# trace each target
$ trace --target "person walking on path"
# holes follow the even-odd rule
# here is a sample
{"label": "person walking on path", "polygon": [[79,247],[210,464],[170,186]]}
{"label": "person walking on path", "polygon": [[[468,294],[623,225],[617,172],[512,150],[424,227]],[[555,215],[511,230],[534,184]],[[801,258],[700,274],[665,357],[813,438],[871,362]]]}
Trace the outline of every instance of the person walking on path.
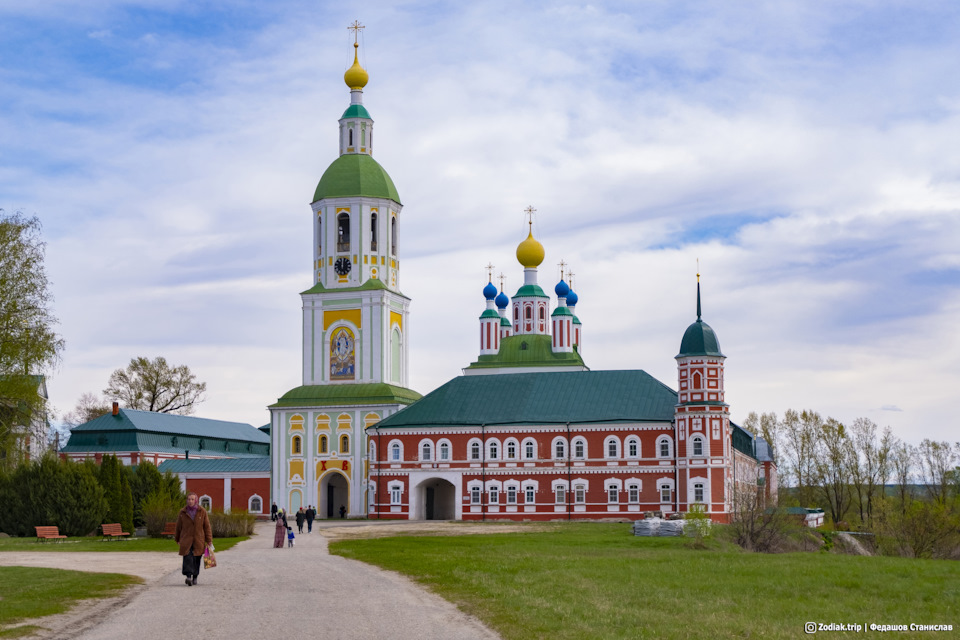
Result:
{"label": "person walking on path", "polygon": [[183,557],[182,564],[182,572],[185,577],[185,584],[189,586],[196,585],[201,564],[201,559],[205,549],[212,545],[212,529],[206,511],[198,503],[198,495],[194,492],[189,492],[187,496],[187,505],[179,512],[176,525],[174,539],[179,545],[179,555]]}
{"label": "person walking on path", "polygon": [[312,505],[308,505],[308,508],[305,513],[308,529],[308,533],[312,533],[312,525],[314,520],[316,516],[316,512],[313,508]]}
{"label": "person walking on path", "polygon": [[272,504],[271,509],[271,521],[275,521],[277,517],[278,508],[276,503],[275,500]]}
{"label": "person walking on path", "polygon": [[301,506],[295,516],[298,528],[298,533],[303,534],[303,525],[306,518],[305,510]]}
{"label": "person walking on path", "polygon": [[283,548],[284,540],[286,536],[287,525],[283,510],[279,508],[276,518],[276,522],[274,544],[274,548]]}

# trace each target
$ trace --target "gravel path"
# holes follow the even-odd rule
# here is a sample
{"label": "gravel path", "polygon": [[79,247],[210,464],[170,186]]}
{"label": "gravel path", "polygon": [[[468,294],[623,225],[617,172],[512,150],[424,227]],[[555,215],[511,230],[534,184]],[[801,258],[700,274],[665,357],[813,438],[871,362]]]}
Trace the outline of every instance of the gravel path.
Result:
{"label": "gravel path", "polygon": [[[38,621],[49,630],[42,637],[93,640],[149,639],[190,636],[206,640],[264,638],[279,634],[323,639],[448,640],[494,640],[499,636],[446,601],[430,593],[400,575],[327,553],[327,539],[315,528],[314,533],[297,535],[295,548],[272,549],[273,524],[260,523],[255,536],[218,555],[218,568],[201,571],[198,586],[187,587],[179,570],[179,557],[173,554],[139,553],[92,553],[0,554],[0,563],[65,568],[130,573],[144,577],[148,581],[125,598],[85,605],[70,613]],[[188,620],[189,630],[181,629],[182,621]],[[128,569],[119,568],[123,560]]]}

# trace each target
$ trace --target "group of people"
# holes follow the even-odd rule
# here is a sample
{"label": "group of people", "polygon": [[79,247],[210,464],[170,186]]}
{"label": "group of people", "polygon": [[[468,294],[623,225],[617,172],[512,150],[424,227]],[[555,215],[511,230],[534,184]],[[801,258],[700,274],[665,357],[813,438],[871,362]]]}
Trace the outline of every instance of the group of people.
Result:
{"label": "group of people", "polygon": [[[294,546],[295,536],[291,526],[289,526],[286,513],[282,508],[278,508],[274,501],[271,508],[271,519],[276,522],[274,545],[275,548],[282,548],[284,538],[286,538],[289,547]],[[316,510],[309,504],[307,510],[301,507],[295,515],[295,519],[298,529],[298,533],[302,534],[304,522],[307,524],[307,533],[311,533],[313,522],[316,517]]]}

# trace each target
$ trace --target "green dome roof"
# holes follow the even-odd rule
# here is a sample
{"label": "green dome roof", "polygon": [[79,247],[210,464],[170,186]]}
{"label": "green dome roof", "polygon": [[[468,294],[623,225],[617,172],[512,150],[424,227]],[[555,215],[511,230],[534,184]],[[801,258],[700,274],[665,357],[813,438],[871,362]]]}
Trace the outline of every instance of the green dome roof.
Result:
{"label": "green dome roof", "polygon": [[345,111],[341,117],[341,119],[352,118],[359,118],[372,119],[369,113],[362,104],[351,104]]}
{"label": "green dome roof", "polygon": [[690,325],[686,330],[682,339],[680,349],[680,353],[675,357],[700,356],[715,356],[724,357],[720,350],[718,339],[713,329],[707,324],[698,318],[698,320]]}
{"label": "green dome roof", "polygon": [[371,156],[364,154],[344,154],[335,160],[324,173],[319,182],[313,198],[312,203],[325,198],[338,197],[363,196],[389,199],[400,204],[399,196],[392,180],[387,173]]}

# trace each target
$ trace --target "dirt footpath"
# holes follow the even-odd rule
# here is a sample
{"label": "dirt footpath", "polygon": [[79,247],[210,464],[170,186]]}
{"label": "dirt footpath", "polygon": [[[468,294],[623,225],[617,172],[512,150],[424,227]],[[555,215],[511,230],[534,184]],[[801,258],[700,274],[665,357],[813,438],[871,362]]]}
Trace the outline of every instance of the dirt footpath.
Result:
{"label": "dirt footpath", "polygon": [[[354,536],[445,533],[443,523],[409,523],[371,524],[367,521],[315,521],[313,534],[298,534],[294,548],[272,549],[273,523],[258,523],[255,536],[218,555],[218,567],[201,571],[198,586],[186,586],[180,573],[180,558],[174,553],[0,553],[0,564],[126,573],[143,577],[145,584],[131,588],[120,598],[84,602],[68,613],[28,622],[45,628],[32,638],[103,640],[153,639],[174,636],[185,612],[190,612],[191,634],[209,640],[271,637],[279,627],[310,629],[310,637],[337,639],[385,638],[392,640],[496,640],[499,636],[472,617],[400,575],[327,553],[327,537],[338,539]],[[469,524],[460,533],[504,533],[510,525],[480,525],[476,532]],[[456,531],[463,525],[450,523]]]}

